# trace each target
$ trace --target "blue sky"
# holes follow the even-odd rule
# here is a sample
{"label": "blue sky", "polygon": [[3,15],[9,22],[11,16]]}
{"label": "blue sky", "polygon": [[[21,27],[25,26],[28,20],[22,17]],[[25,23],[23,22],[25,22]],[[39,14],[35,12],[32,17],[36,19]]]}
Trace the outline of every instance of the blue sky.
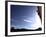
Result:
{"label": "blue sky", "polygon": [[[38,15],[36,11],[37,11],[37,6],[26,6],[22,5],[24,6],[20,5],[11,5],[11,26],[13,26],[17,29],[18,28],[25,28],[30,29],[35,27],[36,26],[40,26],[36,24],[40,23],[40,20]],[[38,22],[36,21],[39,20]],[[32,26],[35,25],[34,27]]]}

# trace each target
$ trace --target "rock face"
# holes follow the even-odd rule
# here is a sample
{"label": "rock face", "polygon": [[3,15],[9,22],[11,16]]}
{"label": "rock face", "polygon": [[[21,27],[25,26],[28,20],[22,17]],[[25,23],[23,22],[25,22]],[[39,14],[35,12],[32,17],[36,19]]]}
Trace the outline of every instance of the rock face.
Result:
{"label": "rock face", "polygon": [[37,11],[38,9],[38,7],[36,6],[25,6],[15,5],[11,5],[11,27],[14,27],[16,29],[20,29],[24,30],[22,28],[27,29],[31,30],[30,29],[34,30],[39,28],[40,26],[41,28],[41,21],[40,16],[39,16]]}

